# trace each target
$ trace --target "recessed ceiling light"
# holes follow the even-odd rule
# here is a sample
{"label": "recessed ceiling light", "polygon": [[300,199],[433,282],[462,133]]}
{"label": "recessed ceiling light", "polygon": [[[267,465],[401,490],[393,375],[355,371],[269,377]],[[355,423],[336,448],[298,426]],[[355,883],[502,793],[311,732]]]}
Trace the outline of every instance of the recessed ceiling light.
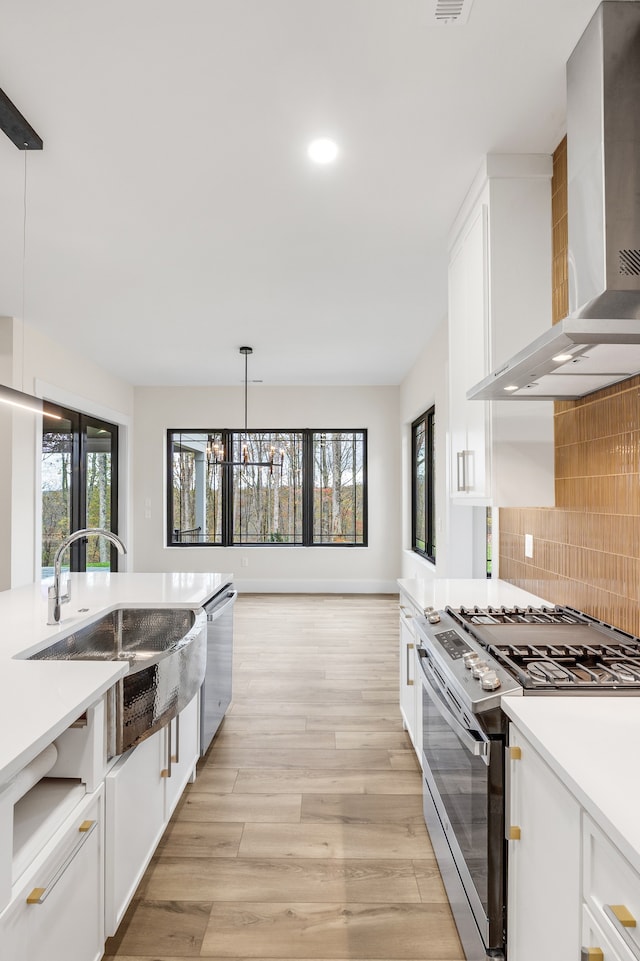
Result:
{"label": "recessed ceiling light", "polygon": [[557,363],[564,363],[569,361],[573,359],[573,355],[566,353],[562,353],[552,357],[552,360]]}
{"label": "recessed ceiling light", "polygon": [[307,153],[310,159],[317,164],[326,165],[334,162],[338,153],[338,146],[333,140],[326,138],[320,138],[310,142]]}
{"label": "recessed ceiling light", "polygon": [[516,391],[520,388],[516,385],[508,385],[510,386],[505,386],[503,389],[506,391]]}

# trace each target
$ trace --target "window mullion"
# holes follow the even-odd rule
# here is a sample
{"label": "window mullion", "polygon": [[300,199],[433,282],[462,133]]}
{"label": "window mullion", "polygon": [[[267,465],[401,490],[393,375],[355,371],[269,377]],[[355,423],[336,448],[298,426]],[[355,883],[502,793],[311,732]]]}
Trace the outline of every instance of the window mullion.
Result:
{"label": "window mullion", "polygon": [[302,526],[304,546],[311,546],[313,542],[313,524],[314,490],[313,431],[306,429],[302,431],[303,445],[303,467],[302,474],[303,496],[303,522]]}

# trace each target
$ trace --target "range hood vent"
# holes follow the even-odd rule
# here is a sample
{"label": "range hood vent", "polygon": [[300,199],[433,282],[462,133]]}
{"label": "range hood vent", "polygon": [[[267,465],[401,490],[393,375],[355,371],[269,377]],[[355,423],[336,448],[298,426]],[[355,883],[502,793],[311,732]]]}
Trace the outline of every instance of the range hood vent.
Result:
{"label": "range hood vent", "polygon": [[567,63],[567,108],[569,316],[499,367],[467,393],[468,399],[576,399],[640,372],[640,109],[640,2],[636,0],[607,0],[600,4]]}
{"label": "range hood vent", "polygon": [[577,399],[640,372],[640,322],[628,320],[587,320],[568,317],[546,331],[524,349],[466,393],[468,399],[489,400],[538,400]]}

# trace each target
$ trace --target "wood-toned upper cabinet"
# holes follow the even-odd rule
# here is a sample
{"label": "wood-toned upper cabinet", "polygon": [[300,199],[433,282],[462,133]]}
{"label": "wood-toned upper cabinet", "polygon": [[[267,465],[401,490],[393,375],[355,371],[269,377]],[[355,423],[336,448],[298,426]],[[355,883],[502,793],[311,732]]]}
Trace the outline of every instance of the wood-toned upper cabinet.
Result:
{"label": "wood-toned upper cabinet", "polygon": [[477,506],[546,506],[554,504],[553,402],[467,401],[467,391],[551,325],[551,188],[552,158],[546,155],[520,156],[488,155],[461,208],[449,238],[449,493],[454,500]]}

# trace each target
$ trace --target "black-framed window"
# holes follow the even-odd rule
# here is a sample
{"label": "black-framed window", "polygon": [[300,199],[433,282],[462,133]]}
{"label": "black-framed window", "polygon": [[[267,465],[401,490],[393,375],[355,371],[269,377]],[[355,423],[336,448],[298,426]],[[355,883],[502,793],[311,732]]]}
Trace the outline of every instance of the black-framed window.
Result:
{"label": "black-framed window", "polygon": [[[174,546],[300,545],[305,546],[367,546],[367,430],[268,430],[243,432],[215,429],[172,429],[167,432],[167,545]],[[273,458],[275,467],[263,466]]]}
{"label": "black-framed window", "polygon": [[[80,412],[48,403],[46,408],[59,416],[60,420],[43,419],[41,467],[42,529],[41,574],[43,578],[52,575],[54,555],[62,540],[72,532],[86,527],[103,528],[118,533],[118,426]],[[103,538],[91,538],[74,542],[63,559],[63,568],[75,571],[97,570],[117,570],[117,550]]]}
{"label": "black-framed window", "polygon": [[435,407],[432,407],[412,423],[412,549],[432,561],[435,561],[436,548],[435,533]]}

